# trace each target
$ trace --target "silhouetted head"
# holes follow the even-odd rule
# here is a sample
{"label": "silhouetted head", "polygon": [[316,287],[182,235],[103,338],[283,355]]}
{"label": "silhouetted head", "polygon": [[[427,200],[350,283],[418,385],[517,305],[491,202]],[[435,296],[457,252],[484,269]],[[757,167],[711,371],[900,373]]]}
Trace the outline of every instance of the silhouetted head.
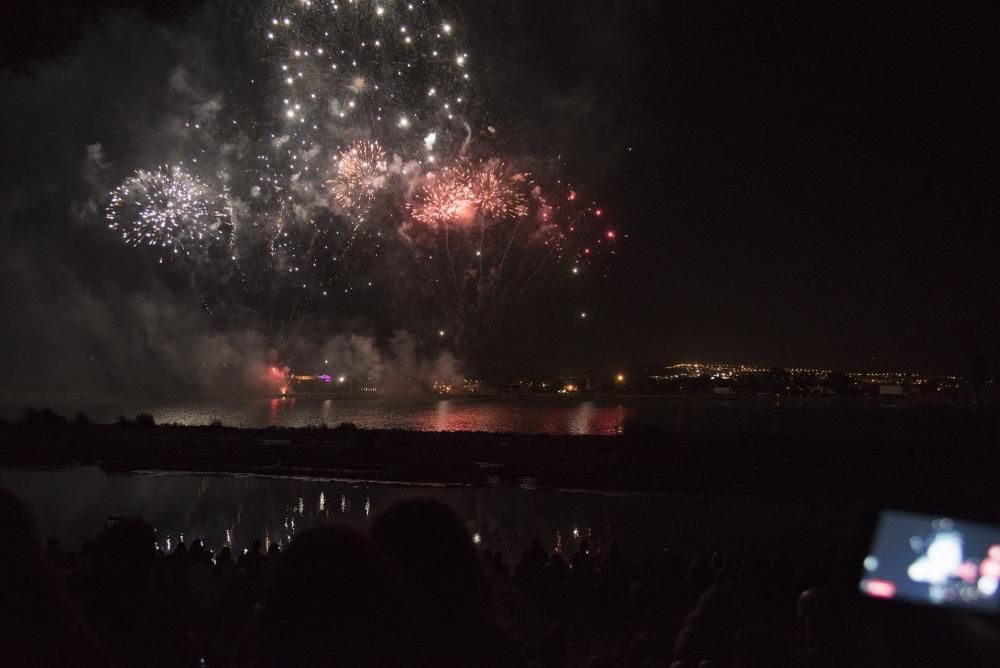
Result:
{"label": "silhouetted head", "polygon": [[261,548],[262,543],[260,539],[254,539],[251,545],[250,552],[259,552]]}
{"label": "silhouetted head", "polygon": [[155,532],[150,525],[138,519],[127,519],[105,529],[98,535],[93,548],[92,561],[95,584],[100,597],[134,596],[144,592],[150,583],[155,560]]}
{"label": "silhouetted head", "polygon": [[584,554],[589,553],[590,547],[588,540],[582,540],[579,547],[579,551]]}
{"label": "silhouetted head", "polygon": [[412,499],[397,503],[389,508],[376,519],[371,528],[371,535],[400,573],[405,589],[419,600],[440,607],[443,611],[457,615],[478,609],[482,602],[480,562],[469,534],[455,513],[447,505],[432,499]]}
{"label": "silhouetted head", "polygon": [[0,514],[4,519],[4,544],[0,554],[0,574],[10,575],[11,584],[16,584],[16,578],[35,573],[36,569],[42,568],[44,563],[41,557],[41,542],[36,527],[34,517],[28,506],[12,493],[0,488]]}
{"label": "silhouetted head", "polygon": [[96,656],[89,631],[72,609],[52,574],[43,551],[33,515],[25,503],[9,492],[0,488],[0,515],[4,523],[4,543],[0,553],[0,644],[3,648],[3,665],[67,665],[71,662],[82,664]]}
{"label": "silhouetted head", "polygon": [[232,563],[232,559],[231,548],[228,546],[224,546],[220,551],[218,555],[216,560],[218,564],[228,564]]}
{"label": "silhouetted head", "polygon": [[267,665],[279,666],[383,665],[397,663],[401,654],[402,623],[400,599],[388,564],[371,540],[357,531],[336,527],[309,529],[296,537],[277,563],[266,588],[263,606],[261,637],[262,652]]}
{"label": "silhouetted head", "polygon": [[807,647],[823,646],[837,643],[843,622],[844,611],[840,609],[837,597],[824,588],[817,587],[803,591],[797,600],[797,616],[802,640]]}
{"label": "silhouetted head", "polygon": [[728,586],[713,586],[701,595],[695,609],[688,617],[688,624],[701,626],[721,630],[734,630],[739,626],[741,619],[741,613],[736,595]]}

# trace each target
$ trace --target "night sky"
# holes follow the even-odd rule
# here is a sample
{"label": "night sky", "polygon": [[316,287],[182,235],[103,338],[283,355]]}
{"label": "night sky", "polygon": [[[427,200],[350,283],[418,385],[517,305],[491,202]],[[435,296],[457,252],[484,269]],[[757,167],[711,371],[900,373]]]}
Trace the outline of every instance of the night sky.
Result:
{"label": "night sky", "polygon": [[[482,124],[498,127],[510,150],[562,156],[565,172],[599,201],[619,236],[616,255],[577,284],[552,285],[527,303],[492,348],[495,373],[596,371],[683,360],[720,361],[843,369],[906,368],[929,373],[964,373],[977,352],[994,358],[1000,349],[999,141],[1000,12],[989,6],[906,3],[899,7],[751,8],[739,3],[515,1],[453,3],[478,75],[476,112]],[[169,159],[170,143],[157,133],[172,103],[155,92],[178,65],[209,73],[191,86],[226,89],[226,72],[240,59],[220,60],[218,45],[240,39],[217,31],[214,45],[196,27],[205,11],[224,12],[232,5],[101,2],[47,4],[17,1],[2,9],[3,177],[0,187],[0,267],[5,325],[0,336],[8,389],[26,381],[36,386],[116,387],[175,363],[180,353],[163,354],[202,327],[185,290],[116,241],[87,206],[104,182],[88,171],[94,164],[120,178],[149,161]],[[437,331],[384,295],[330,326],[329,337],[357,328],[381,346],[395,328],[412,332],[420,354],[432,354],[422,329]],[[216,329],[212,336],[251,339],[251,335]],[[103,155],[88,159],[87,146],[101,143]]]}

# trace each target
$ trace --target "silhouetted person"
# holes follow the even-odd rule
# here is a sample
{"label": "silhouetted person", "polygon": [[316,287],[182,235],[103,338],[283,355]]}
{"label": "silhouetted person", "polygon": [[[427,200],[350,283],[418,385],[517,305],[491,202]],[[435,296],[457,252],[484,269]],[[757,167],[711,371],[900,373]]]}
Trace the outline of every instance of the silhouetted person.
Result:
{"label": "silhouetted person", "polygon": [[123,520],[107,528],[98,536],[93,548],[86,597],[86,612],[102,643],[117,663],[125,665],[163,666],[196,665],[197,657],[190,635],[180,616],[156,596],[153,586],[153,570],[155,563],[155,534],[151,526],[139,520]]}
{"label": "silhouetted person", "polygon": [[564,595],[569,581],[570,567],[560,552],[555,552],[551,557],[546,568],[545,579],[546,583],[545,588],[550,597],[555,597]]}
{"label": "silhouetted person", "polygon": [[664,548],[658,559],[654,562],[651,583],[654,600],[658,606],[668,605],[677,603],[683,591],[684,580],[686,573],[686,566],[682,558],[669,548]]}
{"label": "silhouetted person", "polygon": [[211,551],[206,549],[202,540],[197,538],[192,544],[188,554],[188,560],[190,565],[201,563],[211,565],[212,557]]}
{"label": "silhouetted person", "polygon": [[167,588],[169,592],[186,591],[187,582],[186,578],[186,574],[189,563],[188,552],[185,544],[182,540],[166,558],[164,564],[165,572],[165,580],[167,584]]}
{"label": "silhouetted person", "polygon": [[695,666],[701,661],[712,660],[725,663],[730,660],[732,653],[732,638],[741,624],[742,618],[736,597],[731,588],[715,586],[709,589],[701,596],[695,609],[687,618],[683,627],[677,638],[674,649],[675,659],[693,662]]}
{"label": "silhouetted person", "polygon": [[231,547],[225,546],[220,551],[216,559],[216,564],[215,569],[221,573],[223,581],[228,585],[233,582],[236,566],[232,558]]}
{"label": "silhouetted person", "polygon": [[493,570],[502,582],[506,582],[509,578],[510,573],[503,553],[500,549],[493,553],[492,566]]}
{"label": "silhouetted person", "polygon": [[297,536],[277,563],[266,586],[261,623],[261,658],[264,666],[380,666],[405,664],[408,653],[403,641],[403,619],[399,593],[389,566],[370,539],[354,530],[337,527],[324,527],[305,531]]}
{"label": "silhouetted person", "polygon": [[265,581],[280,559],[282,552],[280,546],[275,542],[271,542],[266,553],[261,560],[261,580]]}
{"label": "silhouetted person", "polygon": [[615,540],[610,543],[608,553],[601,563],[600,580],[601,595],[606,602],[613,605],[619,605],[623,604],[628,595],[630,583],[630,565],[624,555],[619,542]]}
{"label": "silhouetted person", "polygon": [[570,579],[573,590],[579,594],[588,593],[592,587],[594,566],[594,559],[590,552],[589,541],[583,540],[580,544],[577,552],[572,555],[570,562],[571,570],[570,575]]}
{"label": "silhouetted person", "polygon": [[805,591],[799,596],[796,607],[799,637],[806,654],[806,665],[818,667],[845,666],[851,663],[848,657],[852,655],[853,643],[848,632],[848,614],[842,596],[823,588],[813,588]]}
{"label": "silhouetted person", "polygon": [[240,556],[238,560],[238,565],[241,569],[245,570],[250,580],[255,583],[260,582],[262,573],[263,563],[263,556],[261,552],[261,539],[254,539],[249,550]]}
{"label": "silhouetted person", "polygon": [[213,568],[211,551],[205,549],[202,539],[194,540],[188,555],[189,566],[186,571],[186,579],[185,583],[190,601],[198,608],[203,608],[205,604],[204,598],[208,593],[208,587],[212,574]]}
{"label": "silhouetted person", "polygon": [[540,587],[544,579],[545,567],[549,559],[548,553],[541,546],[540,539],[536,538],[532,542],[530,548],[524,551],[521,561],[522,579],[527,586],[534,588]]}
{"label": "silhouetted person", "polygon": [[702,555],[695,559],[691,564],[687,578],[687,583],[691,593],[696,597],[708,589],[711,585],[714,579],[714,571],[707,558]]}
{"label": "silhouetted person", "polygon": [[520,650],[495,626],[486,613],[488,599],[478,557],[471,538],[459,519],[449,507],[433,499],[412,499],[392,505],[373,522],[371,534],[400,574],[404,596],[409,606],[416,649],[415,664],[428,666],[507,665],[524,663]]}
{"label": "silhouetted person", "polygon": [[32,513],[16,496],[0,489],[0,515],[4,522],[4,542],[0,551],[0,664],[7,666],[33,666],[102,665],[102,657],[92,634],[58,586],[45,557]]}

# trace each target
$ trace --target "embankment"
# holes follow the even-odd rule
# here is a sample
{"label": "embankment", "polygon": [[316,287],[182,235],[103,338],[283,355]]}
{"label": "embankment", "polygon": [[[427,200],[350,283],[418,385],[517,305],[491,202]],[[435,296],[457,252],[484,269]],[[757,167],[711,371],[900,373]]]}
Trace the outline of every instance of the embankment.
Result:
{"label": "embankment", "polygon": [[426,432],[340,428],[267,429],[255,430],[222,427],[105,425],[33,427],[14,425],[0,429],[0,467],[46,467],[98,462],[107,471],[158,470],[312,476],[386,482],[413,482],[481,485],[498,480],[518,480],[532,486],[600,491],[760,495],[793,499],[836,496],[848,501],[867,500],[877,503],[973,505],[997,502],[1000,447],[982,443],[937,440],[889,441],[863,440],[837,442],[755,437],[739,439],[715,439],[655,434],[627,436],[563,436],[459,432]]}

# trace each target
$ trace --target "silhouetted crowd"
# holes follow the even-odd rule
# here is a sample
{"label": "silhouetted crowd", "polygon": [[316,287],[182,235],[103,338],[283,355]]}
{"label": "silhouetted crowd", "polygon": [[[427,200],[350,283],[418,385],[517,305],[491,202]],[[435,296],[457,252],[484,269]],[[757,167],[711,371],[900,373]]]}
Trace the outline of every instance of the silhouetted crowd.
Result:
{"label": "silhouetted crowd", "polygon": [[[77,553],[65,553],[54,538],[43,545],[30,510],[16,497],[0,490],[0,516],[5,517],[6,539],[0,550],[0,661],[3,665],[196,666],[630,666],[723,667],[892,665],[901,655],[888,639],[894,627],[869,623],[850,594],[854,574],[832,545],[799,570],[783,555],[700,556],[690,560],[667,549],[656,558],[633,562],[616,541],[600,554],[582,539],[568,558],[534,541],[511,571],[501,551],[479,550],[455,513],[437,500],[411,499],[392,506],[375,519],[368,534],[334,525],[299,533],[283,552],[273,542],[265,552],[259,539],[235,558],[228,546],[213,555],[199,539],[166,553],[157,548],[153,527],[137,519],[114,521]],[[977,664],[978,650],[971,650],[963,665]],[[896,643],[910,644],[904,633]]]}

